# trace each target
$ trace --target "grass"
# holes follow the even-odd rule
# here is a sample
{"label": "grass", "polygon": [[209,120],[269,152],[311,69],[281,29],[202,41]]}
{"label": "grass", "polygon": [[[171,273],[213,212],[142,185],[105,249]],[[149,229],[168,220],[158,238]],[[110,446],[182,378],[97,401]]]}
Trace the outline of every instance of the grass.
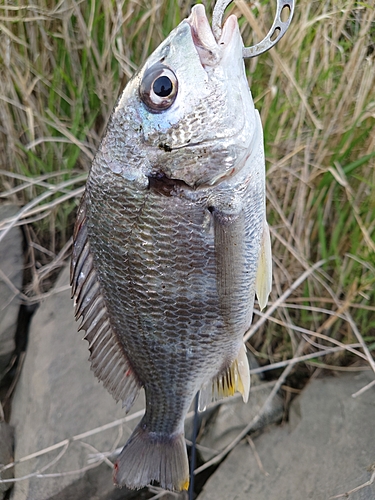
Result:
{"label": "grass", "polygon": [[[291,28],[275,49],[247,63],[249,83],[264,125],[267,164],[268,216],[272,231],[274,262],[274,284],[271,305],[288,290],[286,297],[268,317],[269,321],[252,329],[251,347],[262,365],[290,360],[304,341],[300,355],[313,353],[332,345],[329,339],[348,345],[358,341],[358,332],[373,355],[375,350],[375,133],[375,9],[373,4],[351,0],[299,1]],[[30,284],[25,293],[31,297],[47,290],[52,283],[51,274],[68,255],[75,211],[87,171],[119,92],[148,55],[190,11],[191,2],[172,0],[103,2],[67,0],[55,4],[42,0],[36,5],[6,2],[0,6],[0,187],[2,198],[26,207],[19,219],[25,225],[29,246]],[[272,24],[273,2],[262,1],[252,4],[238,1],[227,10],[238,14],[245,46],[258,41]],[[364,353],[363,345],[354,352],[347,349],[325,355],[324,367],[358,366],[364,362],[356,353]],[[311,374],[318,365],[306,363],[303,373]],[[313,270],[312,265],[323,259],[325,263]],[[304,271],[307,278],[294,286]],[[205,2],[210,13],[213,2]],[[300,328],[316,334],[302,334]],[[365,358],[371,364],[369,351]]]}

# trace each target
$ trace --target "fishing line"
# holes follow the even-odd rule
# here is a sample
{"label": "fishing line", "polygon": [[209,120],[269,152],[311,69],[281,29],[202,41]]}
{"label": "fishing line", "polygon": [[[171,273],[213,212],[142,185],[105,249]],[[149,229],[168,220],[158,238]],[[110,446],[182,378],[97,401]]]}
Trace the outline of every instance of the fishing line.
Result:
{"label": "fishing line", "polygon": [[196,458],[196,441],[198,429],[198,416],[199,396],[200,392],[199,390],[195,398],[194,405],[194,410],[193,431],[192,442],[190,462],[190,475],[189,496],[189,500],[194,500],[194,480],[195,476],[194,473]]}

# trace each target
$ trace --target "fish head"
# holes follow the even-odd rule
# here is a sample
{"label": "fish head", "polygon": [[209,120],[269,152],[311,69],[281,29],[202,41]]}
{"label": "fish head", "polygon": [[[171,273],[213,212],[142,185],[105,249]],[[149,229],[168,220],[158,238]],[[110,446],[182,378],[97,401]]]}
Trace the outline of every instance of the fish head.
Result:
{"label": "fish head", "polygon": [[[189,18],[181,22],[154,52],[126,87],[113,113],[112,122],[103,141],[102,150],[112,155],[112,166],[129,179],[135,176],[135,170],[144,177],[161,176],[181,181],[193,188],[213,185],[234,174],[242,167],[249,152],[256,122],[254,106],[246,77],[242,54],[243,45],[236,16],[230,16],[225,23],[220,39],[216,42],[202,5],[195,5]],[[121,143],[125,146],[121,152]]]}

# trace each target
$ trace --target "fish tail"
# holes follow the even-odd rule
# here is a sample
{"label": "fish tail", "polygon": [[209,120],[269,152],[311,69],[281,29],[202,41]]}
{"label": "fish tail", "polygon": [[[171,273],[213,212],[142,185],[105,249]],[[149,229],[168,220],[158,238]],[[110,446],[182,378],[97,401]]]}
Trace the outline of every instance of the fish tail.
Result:
{"label": "fish tail", "polygon": [[115,465],[114,472],[114,481],[117,486],[125,486],[131,489],[139,489],[148,485],[153,481],[157,481],[163,489],[175,491],[187,490],[189,486],[189,468],[185,441],[183,432],[170,435],[162,434],[149,431],[142,420],[135,429],[133,433],[121,452]]}

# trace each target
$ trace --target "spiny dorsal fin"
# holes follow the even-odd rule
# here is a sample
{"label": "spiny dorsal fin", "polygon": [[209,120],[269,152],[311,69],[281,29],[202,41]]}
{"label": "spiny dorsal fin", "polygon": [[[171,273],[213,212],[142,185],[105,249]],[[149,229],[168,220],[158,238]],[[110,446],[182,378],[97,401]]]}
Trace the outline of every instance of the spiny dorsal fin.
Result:
{"label": "spiny dorsal fin", "polygon": [[249,366],[246,354],[246,346],[243,344],[240,349],[238,356],[226,370],[218,376],[212,379],[211,383],[204,385],[201,389],[199,397],[199,410],[203,411],[209,403],[235,394],[235,392],[241,392],[244,402],[247,403],[250,389],[250,373]]}
{"label": "spiny dorsal fin", "polygon": [[80,328],[86,331],[84,338],[89,341],[91,368],[117,402],[121,399],[128,412],[139,392],[141,386],[132,370],[123,348],[113,331],[111,327],[108,312],[100,288],[100,284],[95,270],[87,236],[86,217],[86,203],[83,197],[78,212],[73,237],[74,241],[71,264],[71,276],[72,296],[74,300],[76,320],[82,318]]}
{"label": "spiny dorsal fin", "polygon": [[265,219],[261,241],[261,245],[258,263],[258,266],[256,278],[256,292],[260,309],[263,310],[267,304],[268,298],[272,288],[272,259],[271,244],[269,228],[267,221]]}

